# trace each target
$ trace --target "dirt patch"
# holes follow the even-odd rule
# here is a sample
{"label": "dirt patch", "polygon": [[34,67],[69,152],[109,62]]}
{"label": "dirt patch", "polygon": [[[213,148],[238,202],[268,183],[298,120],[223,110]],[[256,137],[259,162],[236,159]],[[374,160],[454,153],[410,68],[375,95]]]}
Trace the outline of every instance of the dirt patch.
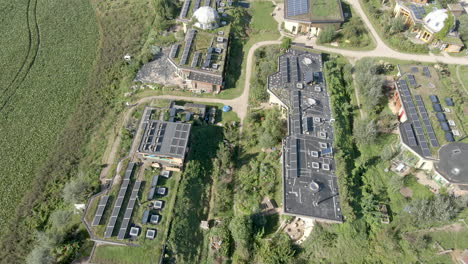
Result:
{"label": "dirt patch", "polygon": [[161,49],[163,50],[160,53],[156,54],[152,61],[142,66],[142,67],[138,72],[135,78],[134,82],[140,82],[144,84],[159,84],[169,86],[177,86],[181,87],[183,80],[175,74],[175,70],[173,66],[169,63],[168,59],[168,55],[170,52],[170,48],[169,47]]}
{"label": "dirt patch", "polygon": [[413,193],[413,192],[410,188],[406,187],[402,187],[404,188],[401,188],[399,192],[400,192],[401,195],[407,198],[408,198],[412,197]]}

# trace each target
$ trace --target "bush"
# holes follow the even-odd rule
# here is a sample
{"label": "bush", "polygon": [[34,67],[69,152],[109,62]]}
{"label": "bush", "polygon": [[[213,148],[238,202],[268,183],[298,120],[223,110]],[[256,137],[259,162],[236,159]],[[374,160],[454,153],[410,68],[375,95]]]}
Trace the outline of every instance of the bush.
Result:
{"label": "bush", "polygon": [[328,43],[329,43],[335,40],[336,34],[334,27],[330,26],[327,26],[321,31],[318,37],[317,41],[319,44]]}

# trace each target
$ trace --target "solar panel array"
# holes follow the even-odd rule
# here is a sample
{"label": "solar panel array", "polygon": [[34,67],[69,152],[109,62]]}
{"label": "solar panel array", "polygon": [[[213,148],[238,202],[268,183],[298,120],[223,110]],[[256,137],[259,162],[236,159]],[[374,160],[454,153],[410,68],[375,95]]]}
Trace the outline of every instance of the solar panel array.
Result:
{"label": "solar panel array", "polygon": [[181,44],[178,43],[174,44],[171,48],[170,54],[170,58],[175,58],[178,50],[180,46],[180,45]]}
{"label": "solar panel array", "polygon": [[417,73],[419,71],[417,67],[411,67],[411,71],[414,73]]}
{"label": "solar panel array", "polygon": [[419,95],[415,95],[415,99],[418,106],[418,109],[423,121],[428,136],[431,144],[434,147],[439,147],[439,144],[435,135],[435,133],[432,126],[430,121],[429,116],[425,107],[421,96]]}
{"label": "solar panel array", "polygon": [[99,225],[104,211],[109,197],[108,195],[105,195],[101,197],[94,217],[92,222],[92,226],[96,226]]}
{"label": "solar panel array", "polygon": [[131,194],[130,199],[127,205],[127,208],[124,215],[124,218],[121,225],[118,235],[117,239],[121,240],[124,239],[127,231],[130,220],[135,204],[139,190],[141,186],[141,181],[136,181],[133,187]]}
{"label": "solar panel array", "polygon": [[210,6],[210,2],[212,1],[209,0],[205,0],[204,2],[204,6]]}
{"label": "solar panel array", "polygon": [[407,77],[408,77],[408,80],[410,84],[412,87],[416,87],[417,85],[414,75],[409,74]]}
{"label": "solar panel array", "polygon": [[425,11],[423,7],[422,6],[414,5],[412,4],[411,6],[410,4],[410,8],[414,14],[417,19],[422,19],[424,16],[425,15]]}
{"label": "solar panel array", "polygon": [[287,3],[287,16],[294,16],[306,14],[309,12],[309,5],[308,0],[289,0],[285,3]]}
{"label": "solar panel array", "polygon": [[213,49],[214,48],[210,47],[207,49],[207,53],[203,62],[203,67],[208,68],[210,67],[212,55]]}
{"label": "solar panel array", "polygon": [[182,7],[181,11],[180,18],[185,18],[187,15],[190,3],[191,0],[185,0]]}
{"label": "solar panel array", "polygon": [[130,182],[130,177],[133,171],[133,170],[135,163],[130,162],[128,165],[122,182],[121,187],[116,200],[114,204],[114,207],[110,218],[105,231],[104,236],[106,238],[110,238],[112,235],[117,219],[125,197],[128,186]]}
{"label": "solar panel array", "polygon": [[187,62],[188,57],[193,41],[195,34],[196,31],[194,29],[190,29],[187,34],[185,41],[185,44],[182,56],[180,62],[180,64],[186,64]]}
{"label": "solar panel array", "polygon": [[201,52],[195,52],[191,63],[191,67],[196,67],[198,64],[199,59],[201,54]]}
{"label": "solar panel array", "polygon": [[[405,106],[406,112],[409,122],[412,122],[413,128],[416,135],[417,140],[421,149],[423,156],[429,157],[431,155],[421,124],[419,120],[418,114],[410,93],[408,86],[405,80],[399,80],[400,94],[401,97]],[[405,130],[407,129],[405,126]],[[408,137],[408,131],[407,134]]]}
{"label": "solar panel array", "polygon": [[290,172],[291,172],[290,176],[297,177],[299,177],[300,172],[299,170],[298,157],[300,148],[299,147],[300,140],[296,138],[290,140]]}
{"label": "solar panel array", "polygon": [[299,78],[298,62],[298,58],[297,56],[293,56],[290,62],[291,74],[290,72],[291,77],[291,81],[294,82],[294,83],[299,81],[300,77]]}
{"label": "solar panel array", "polygon": [[195,0],[192,10],[194,13],[200,6],[200,4],[201,0]]}
{"label": "solar panel array", "polygon": [[296,134],[302,134],[301,127],[301,119],[300,100],[300,92],[296,90],[292,91],[292,111],[291,118],[293,133]]}
{"label": "solar panel array", "polygon": [[280,59],[280,67],[281,77],[282,83],[288,83],[290,79],[290,71],[289,62],[289,58],[284,56],[281,56]]}
{"label": "solar panel array", "polygon": [[423,67],[423,75],[429,78],[431,77],[431,74],[428,67]]}

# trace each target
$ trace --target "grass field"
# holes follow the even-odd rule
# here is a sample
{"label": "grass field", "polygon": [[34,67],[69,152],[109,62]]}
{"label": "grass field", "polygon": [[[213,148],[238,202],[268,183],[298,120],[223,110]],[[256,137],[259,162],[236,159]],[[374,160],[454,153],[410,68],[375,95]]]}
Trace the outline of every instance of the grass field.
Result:
{"label": "grass field", "polygon": [[[17,88],[0,114],[1,133],[0,146],[9,156],[2,156],[0,172],[3,180],[0,185],[2,212],[0,212],[2,240],[0,244],[0,263],[24,263],[24,258],[32,247],[36,230],[46,230],[48,215],[61,205],[62,185],[80,172],[94,179],[101,168],[100,158],[105,150],[110,127],[122,106],[119,94],[126,79],[133,78],[134,64],[123,64],[122,57],[127,52],[133,55],[137,64],[148,32],[154,18],[150,0],[114,1],[82,1],[69,2],[48,1],[35,6],[35,1],[31,1],[30,10],[27,12],[27,1],[0,4],[0,17],[7,18],[9,27],[1,27],[1,33],[13,37],[0,40],[2,64],[2,78],[9,76],[12,86],[2,86],[2,96],[0,100],[5,101],[5,89]],[[29,54],[27,49],[28,30],[26,16],[30,24],[32,44]],[[17,82],[11,82],[15,77],[11,72],[19,72]],[[21,68],[23,60],[28,67]],[[2,85],[10,83],[2,79]],[[6,50],[8,55],[2,53]]]}
{"label": "grass field", "polygon": [[[75,110],[83,88],[87,86],[93,66],[99,36],[93,9],[88,1],[48,1],[36,6],[36,1],[31,1],[21,0],[9,3],[3,2],[0,14],[4,23],[0,30],[2,36],[9,36],[0,40],[0,50],[7,52],[0,53],[0,68],[2,72],[0,79],[0,146],[3,154],[0,163],[0,174],[2,178],[0,185],[0,235],[4,230],[5,224],[14,216],[14,212],[23,197],[31,188],[36,174],[55,147],[58,135],[62,132],[70,116]],[[28,42],[29,32],[32,38]]]}

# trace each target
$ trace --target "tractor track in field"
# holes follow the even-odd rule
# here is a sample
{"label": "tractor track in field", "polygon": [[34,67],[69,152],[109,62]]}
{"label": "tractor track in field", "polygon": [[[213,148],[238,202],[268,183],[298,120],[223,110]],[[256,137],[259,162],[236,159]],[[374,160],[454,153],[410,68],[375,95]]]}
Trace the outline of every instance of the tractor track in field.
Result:
{"label": "tractor track in field", "polygon": [[0,112],[2,112],[7,105],[11,99],[17,92],[17,91],[28,75],[37,58],[39,51],[41,40],[40,35],[40,31],[39,26],[37,22],[37,0],[28,0],[26,16],[27,27],[28,31],[28,47],[27,54],[22,63],[19,69],[10,83],[6,88],[3,93],[3,95],[0,99]]}

